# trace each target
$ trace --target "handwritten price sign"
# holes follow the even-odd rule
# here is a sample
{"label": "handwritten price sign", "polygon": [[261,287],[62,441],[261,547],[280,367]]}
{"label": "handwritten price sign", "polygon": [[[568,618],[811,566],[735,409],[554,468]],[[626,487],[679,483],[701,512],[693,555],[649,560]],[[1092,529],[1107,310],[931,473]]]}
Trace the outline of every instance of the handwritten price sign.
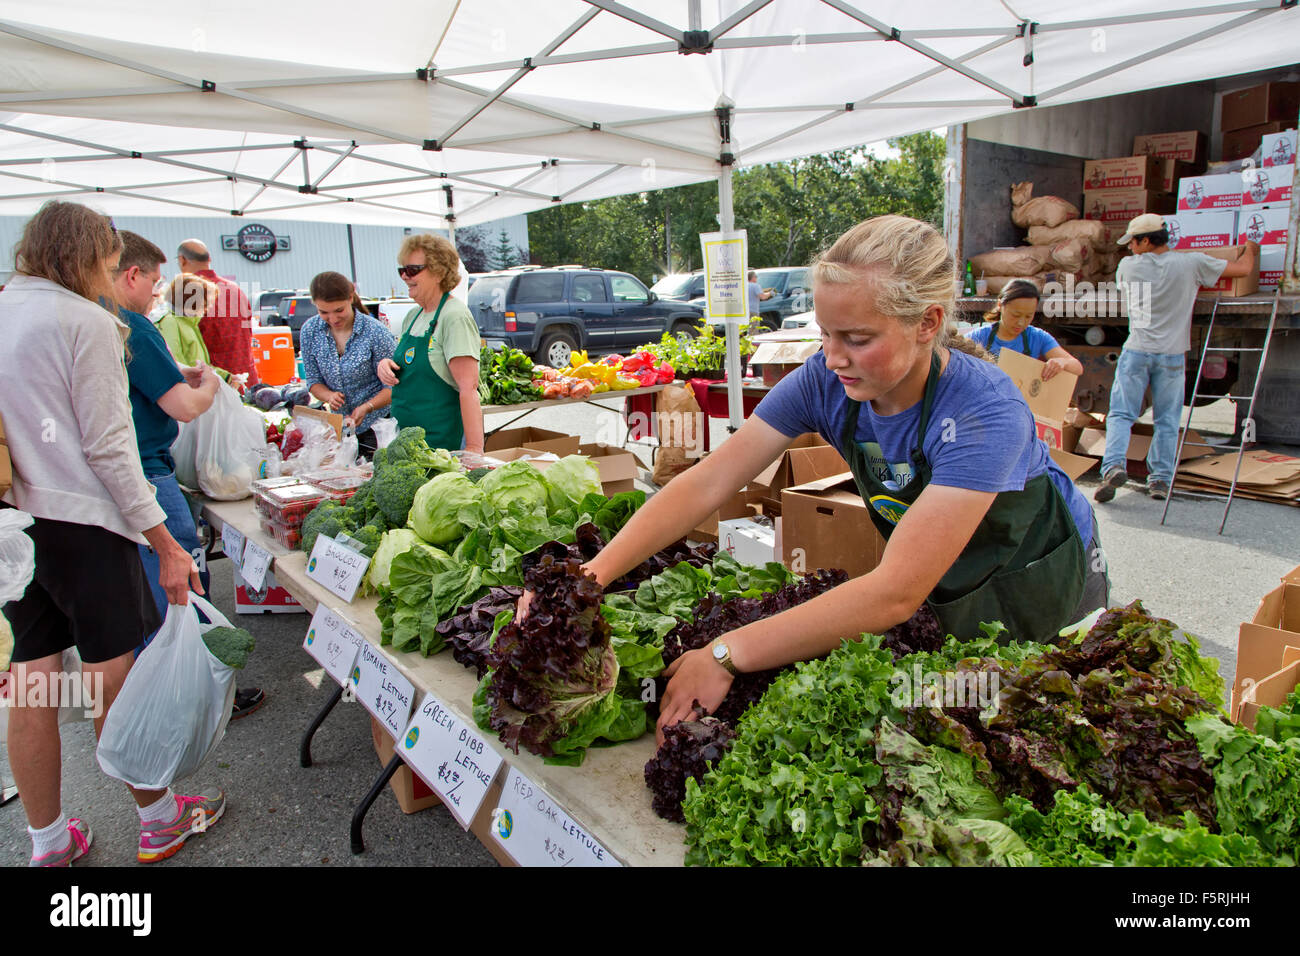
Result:
{"label": "handwritten price sign", "polygon": [[338,684],[344,685],[348,680],[361,646],[366,640],[345,619],[328,609],[324,604],[320,604],[313,618],[305,639],[303,647],[326,671]]}
{"label": "handwritten price sign", "polygon": [[249,589],[256,591],[261,590],[264,584],[267,571],[270,566],[272,558],[270,553],[252,540],[246,540],[244,550],[241,574]]}
{"label": "handwritten price sign", "polygon": [[470,826],[502,764],[502,758],[479,734],[476,729],[451,713],[438,698],[428,693],[412,718],[398,751],[405,762],[435,790],[465,830]]}
{"label": "handwritten price sign", "polygon": [[588,830],[575,822],[534,782],[512,767],[509,772],[497,807],[493,814],[492,837],[520,866],[541,866],[618,867],[622,865]]}
{"label": "handwritten price sign", "polygon": [[223,526],[221,534],[223,551],[237,570],[242,570],[243,553],[245,546],[245,539],[243,534],[230,523],[226,522]]}
{"label": "handwritten price sign", "polygon": [[318,536],[308,562],[307,576],[350,604],[368,569],[369,558],[323,534]]}
{"label": "handwritten price sign", "polygon": [[408,722],[414,698],[414,687],[383,654],[367,641],[363,641],[349,677],[356,696],[370,713],[385,726],[395,741],[403,734]]}

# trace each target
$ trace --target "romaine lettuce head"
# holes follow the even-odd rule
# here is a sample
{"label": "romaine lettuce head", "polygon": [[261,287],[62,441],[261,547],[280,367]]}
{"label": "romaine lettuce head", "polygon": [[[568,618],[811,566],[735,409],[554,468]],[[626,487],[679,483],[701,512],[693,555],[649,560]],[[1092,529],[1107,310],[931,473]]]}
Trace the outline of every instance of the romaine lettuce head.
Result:
{"label": "romaine lettuce head", "polygon": [[549,503],[552,512],[580,504],[588,494],[602,494],[599,468],[586,455],[568,455],[546,469],[543,476],[550,489]]}
{"label": "romaine lettuce head", "polygon": [[541,472],[523,460],[515,460],[495,469],[481,479],[477,485],[489,504],[502,513],[508,512],[512,502],[519,502],[527,512],[543,512],[547,510],[550,489]]}
{"label": "romaine lettuce head", "polygon": [[481,494],[481,485],[476,485],[462,474],[449,472],[437,475],[426,483],[416,492],[410,514],[409,525],[421,539],[435,545],[447,545],[465,534],[466,527],[459,518],[460,509],[478,502]]}

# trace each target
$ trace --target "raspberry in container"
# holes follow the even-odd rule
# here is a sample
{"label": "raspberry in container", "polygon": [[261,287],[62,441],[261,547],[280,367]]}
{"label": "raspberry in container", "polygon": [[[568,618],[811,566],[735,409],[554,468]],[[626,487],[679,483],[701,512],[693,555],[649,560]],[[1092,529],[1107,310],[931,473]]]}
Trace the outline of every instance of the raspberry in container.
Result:
{"label": "raspberry in container", "polygon": [[301,544],[302,538],[300,526],[288,527],[267,518],[263,518],[260,523],[263,531],[283,546],[291,550],[297,550]]}
{"label": "raspberry in container", "polygon": [[306,516],[326,497],[326,493],[306,483],[268,490],[265,494],[266,510],[262,512],[265,518],[285,528],[295,528],[301,525]]}

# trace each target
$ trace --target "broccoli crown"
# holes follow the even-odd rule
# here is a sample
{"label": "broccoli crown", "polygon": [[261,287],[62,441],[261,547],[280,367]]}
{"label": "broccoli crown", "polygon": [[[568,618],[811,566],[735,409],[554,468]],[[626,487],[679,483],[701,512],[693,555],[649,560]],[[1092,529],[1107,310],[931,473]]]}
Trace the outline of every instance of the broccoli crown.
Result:
{"label": "broccoli crown", "polygon": [[394,525],[400,526],[406,524],[416,491],[428,480],[426,470],[418,464],[409,461],[389,465],[382,471],[377,473],[374,479],[373,497],[383,515]]}
{"label": "broccoli crown", "polygon": [[352,538],[362,545],[362,553],[369,557],[373,557],[385,530],[374,525],[365,525],[355,531],[349,533]]}
{"label": "broccoli crown", "polygon": [[255,640],[248,631],[241,628],[218,626],[209,629],[203,633],[202,637],[210,653],[224,664],[230,667],[241,669],[246,665],[248,655],[255,647]]}
{"label": "broccoli crown", "polygon": [[355,511],[350,508],[342,505],[336,501],[326,499],[308,514],[302,525],[302,535],[301,550],[310,553],[319,534],[335,537],[341,532],[357,526]]}

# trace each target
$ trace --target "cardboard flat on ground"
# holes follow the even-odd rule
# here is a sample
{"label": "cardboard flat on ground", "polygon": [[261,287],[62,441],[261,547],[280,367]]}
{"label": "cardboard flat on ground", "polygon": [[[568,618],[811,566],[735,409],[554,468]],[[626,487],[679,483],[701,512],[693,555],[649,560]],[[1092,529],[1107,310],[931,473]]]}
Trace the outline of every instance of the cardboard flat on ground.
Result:
{"label": "cardboard flat on ground", "polygon": [[[527,751],[514,755],[494,735],[486,734],[486,742],[503,756],[505,763],[469,831],[493,852],[489,828],[499,786],[512,765],[544,788],[564,810],[626,865],[683,866],[685,827],[660,819],[651,808],[651,795],[644,782],[644,765],[657,751],[653,732],[635,740],[608,747],[592,747],[581,767],[552,766]],[[458,719],[474,727],[471,701],[478,684],[473,671],[461,666],[446,652],[425,658],[418,654],[401,654],[379,646],[381,625],[375,613],[377,601],[374,597],[358,599],[347,605],[306,576],[306,555],[298,551],[276,559],[274,570],[278,578],[312,614],[321,602],[340,613],[421,692],[432,692]],[[214,528],[228,520],[250,538],[264,544],[268,540],[260,531],[251,499],[237,503],[205,502],[204,509]]]}
{"label": "cardboard flat on ground", "polygon": [[782,523],[782,560],[789,567],[802,573],[824,568],[840,568],[855,577],[869,572],[879,564],[886,543],[871,520],[867,505],[858,492],[850,472],[783,489],[781,493]]}
{"label": "cardboard flat on ground", "polygon": [[560,456],[576,453],[580,444],[580,438],[563,433],[535,427],[521,427],[510,429],[503,429],[492,433],[485,439],[484,451],[489,453],[501,450],[523,448],[552,452]]}
{"label": "cardboard flat on ground", "polygon": [[[1264,493],[1249,487],[1238,487],[1233,493],[1233,497],[1295,507],[1300,507],[1300,483],[1284,493],[1274,492]],[[1230,486],[1218,483],[1187,479],[1180,475],[1175,482],[1175,488],[1189,491],[1220,496],[1226,498]]]}
{"label": "cardboard flat on ground", "polygon": [[[1288,485],[1300,479],[1300,458],[1270,450],[1257,448],[1246,451],[1241,458],[1240,472],[1237,476],[1238,485],[1248,485],[1260,490],[1269,490],[1270,486]],[[1212,480],[1226,485],[1230,484],[1237,469],[1237,453],[1233,452],[1207,457],[1180,470],[1189,475]]]}

